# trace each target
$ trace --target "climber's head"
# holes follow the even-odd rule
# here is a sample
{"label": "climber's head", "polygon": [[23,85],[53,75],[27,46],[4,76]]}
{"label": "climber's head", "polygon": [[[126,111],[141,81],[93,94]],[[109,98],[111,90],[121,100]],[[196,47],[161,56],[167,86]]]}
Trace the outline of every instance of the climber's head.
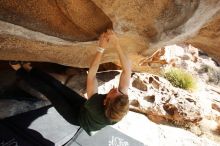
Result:
{"label": "climber's head", "polygon": [[105,114],[110,120],[115,122],[119,121],[127,114],[129,106],[129,102],[128,95],[126,95],[119,91],[118,88],[112,88],[108,93],[106,96],[104,103],[105,107]]}

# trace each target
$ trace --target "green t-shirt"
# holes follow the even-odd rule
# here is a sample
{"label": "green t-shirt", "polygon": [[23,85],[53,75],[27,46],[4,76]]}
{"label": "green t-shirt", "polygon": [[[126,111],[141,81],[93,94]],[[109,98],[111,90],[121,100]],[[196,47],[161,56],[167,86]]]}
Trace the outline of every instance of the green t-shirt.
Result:
{"label": "green t-shirt", "polygon": [[97,93],[90,97],[90,99],[86,101],[84,105],[81,109],[79,117],[80,126],[90,135],[91,135],[91,132],[99,130],[107,125],[111,125],[116,123],[117,122],[112,122],[105,116],[104,101],[106,94],[97,94]]}

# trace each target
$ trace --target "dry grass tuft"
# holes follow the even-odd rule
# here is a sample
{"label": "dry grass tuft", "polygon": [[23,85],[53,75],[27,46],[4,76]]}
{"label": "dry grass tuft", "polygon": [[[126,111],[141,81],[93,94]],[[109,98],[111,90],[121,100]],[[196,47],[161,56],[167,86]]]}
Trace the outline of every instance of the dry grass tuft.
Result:
{"label": "dry grass tuft", "polygon": [[176,68],[169,68],[171,69],[166,69],[164,72],[164,76],[173,86],[187,90],[189,90],[194,91],[197,87],[197,82],[195,78],[189,73],[184,70]]}

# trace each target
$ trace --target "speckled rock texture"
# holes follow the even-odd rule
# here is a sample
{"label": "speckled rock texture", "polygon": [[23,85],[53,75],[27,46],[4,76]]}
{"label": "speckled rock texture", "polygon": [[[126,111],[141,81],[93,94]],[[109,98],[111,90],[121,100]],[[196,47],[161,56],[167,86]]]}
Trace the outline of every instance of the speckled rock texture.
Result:
{"label": "speckled rock texture", "polygon": [[[124,1],[110,0],[108,1],[98,0],[27,0],[23,1],[9,0],[2,0],[0,3],[0,60],[20,60],[37,61],[52,62],[70,66],[84,68],[89,66],[92,57],[96,51],[98,36],[108,28],[113,28],[116,33],[118,33],[122,47],[128,52],[129,56],[133,63],[133,69],[139,71],[152,69],[149,67],[140,67],[139,64],[142,59],[150,56],[156,50],[166,45],[173,44],[191,43],[193,45],[200,48],[219,61],[219,45],[220,34],[219,36],[220,1],[216,0],[193,0],[195,1],[187,0],[183,1],[177,0],[139,0],[135,1],[131,0]],[[101,63],[112,62],[118,64],[118,57],[113,48],[109,47],[105,52]]]}

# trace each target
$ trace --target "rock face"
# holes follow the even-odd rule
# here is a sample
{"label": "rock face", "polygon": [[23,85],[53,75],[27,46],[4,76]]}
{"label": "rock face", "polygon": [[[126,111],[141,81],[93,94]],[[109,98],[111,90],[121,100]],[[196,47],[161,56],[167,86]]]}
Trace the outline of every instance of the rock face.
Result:
{"label": "rock face", "polygon": [[[188,123],[197,123],[202,119],[200,111],[200,106],[197,97],[192,95],[185,91],[181,89],[173,88],[169,82],[163,81],[161,82],[162,79],[152,75],[135,73],[132,79],[133,81],[131,90],[130,95],[133,99],[131,103],[131,110],[145,114],[153,121],[157,123],[161,123],[172,122],[178,125],[185,125]],[[138,89],[139,90],[135,90],[135,88]],[[132,104],[137,103],[139,104]]]}
{"label": "rock face", "polygon": [[[18,60],[39,61],[52,62],[77,67],[88,67],[91,57],[95,52],[97,44],[94,40],[96,40],[100,34],[108,28],[113,28],[119,35],[122,47],[126,49],[133,63],[134,70],[144,70],[138,66],[140,60],[153,53],[157,49],[169,44],[180,43],[190,43],[200,48],[218,60],[220,55],[218,50],[219,46],[219,31],[220,1],[216,0],[205,0],[201,1],[197,0],[193,1],[189,0],[184,1],[174,0],[149,0],[145,1],[141,0],[133,1],[134,0],[123,1],[109,0],[111,1],[95,0],[37,0],[22,1],[10,0],[2,0],[0,3],[0,60]],[[111,62],[117,62],[118,59],[113,48],[105,52],[102,63]]]}
{"label": "rock face", "polygon": [[219,63],[220,57],[220,56],[218,52],[218,49],[220,45],[220,25],[220,12],[218,12],[214,18],[199,31],[197,36],[194,37],[187,40],[186,41],[187,43],[191,43],[192,44],[198,48],[200,48],[206,52],[211,56],[217,60],[218,60]]}
{"label": "rock face", "polygon": [[24,1],[8,0],[2,0],[0,3],[0,19],[7,22],[18,25],[23,26],[29,29],[37,31],[50,35],[62,38],[67,40],[78,41],[90,41],[95,39],[104,31],[108,28],[112,28],[112,24],[109,18],[104,14],[102,10],[95,5],[92,1],[88,0],[81,1],[75,0],[67,0],[63,1],[57,0],[28,0]]}

